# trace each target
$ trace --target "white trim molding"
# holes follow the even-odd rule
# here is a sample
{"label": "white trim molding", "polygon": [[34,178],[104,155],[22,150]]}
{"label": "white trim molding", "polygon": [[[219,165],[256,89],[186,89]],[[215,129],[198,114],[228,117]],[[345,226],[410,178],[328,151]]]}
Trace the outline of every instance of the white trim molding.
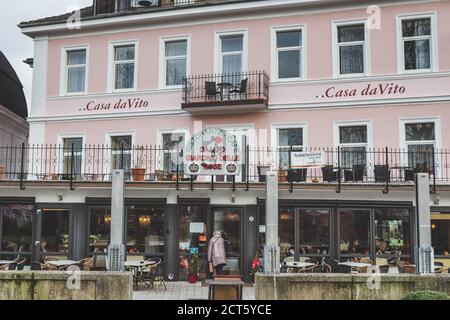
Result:
{"label": "white trim molding", "polygon": [[[371,43],[370,39],[371,35],[370,29],[368,25],[369,22],[367,18],[359,18],[361,19],[340,20],[336,20],[331,22],[332,28],[332,60],[333,78],[346,78],[365,77],[371,75]],[[340,56],[338,38],[338,28],[345,26],[351,26],[354,25],[364,25],[364,33],[365,37],[364,42],[360,41],[354,42],[348,42],[347,45],[351,45],[364,44],[364,72],[360,74],[341,74],[340,67]]]}
{"label": "white trim molding", "polygon": [[228,30],[216,31],[214,35],[214,74],[223,74],[222,52],[222,46],[221,37],[226,36],[230,36],[237,35],[235,36],[243,35],[242,67],[242,71],[248,71],[248,29],[245,28],[241,29],[236,29]]}
{"label": "white trim molding", "polygon": [[[439,68],[438,56],[437,17],[437,12],[421,12],[423,13],[402,14],[396,15],[397,53],[397,69],[399,74],[423,73],[434,72],[438,72]],[[421,19],[425,18],[430,18],[431,22],[431,35],[422,37],[413,37],[412,40],[429,39],[431,43],[430,44],[430,69],[423,69],[405,70],[404,48],[404,44],[402,26],[402,20]]]}
{"label": "white trim molding", "polygon": [[167,69],[166,65],[167,61],[167,58],[165,54],[165,47],[166,43],[170,42],[181,41],[186,41],[187,45],[187,51],[185,59],[186,59],[186,76],[189,76],[191,73],[191,35],[169,36],[164,36],[160,37],[159,48],[159,90],[170,89],[182,89],[183,85],[167,85],[166,80],[166,73]]}
{"label": "white trim molding", "polygon": [[[108,67],[107,88],[106,93],[119,93],[126,92],[137,91],[138,87],[137,80],[138,82],[138,74],[139,66],[138,68],[139,60],[139,40],[125,40],[123,41],[110,41],[108,47]],[[115,48],[122,46],[132,46],[133,44],[135,49],[134,64],[134,79],[133,88],[125,89],[115,89]]]}
{"label": "white trim molding", "polygon": [[[307,79],[307,28],[305,24],[298,25],[278,26],[271,27],[271,82],[276,83],[280,83],[302,81]],[[287,48],[283,48],[281,51],[299,50],[301,55],[300,64],[300,77],[290,78],[279,78],[279,50],[277,46],[277,36],[278,32],[282,32],[285,31],[301,31],[301,43],[299,47]]]}
{"label": "white trim molding", "polygon": [[[65,46],[61,47],[61,54],[60,77],[60,89],[59,87],[60,96],[76,96],[85,95],[88,93],[89,73],[89,45],[85,45],[71,46]],[[86,61],[84,65],[85,69],[85,76],[84,91],[76,92],[67,92],[68,80],[68,63],[67,59],[68,55],[68,52],[75,51],[80,51],[85,49],[86,55]]]}

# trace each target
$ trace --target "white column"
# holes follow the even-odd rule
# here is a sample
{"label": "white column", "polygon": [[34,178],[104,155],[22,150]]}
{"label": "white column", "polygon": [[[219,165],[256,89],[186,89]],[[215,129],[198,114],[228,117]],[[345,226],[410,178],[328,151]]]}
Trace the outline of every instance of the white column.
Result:
{"label": "white column", "polygon": [[109,271],[124,271],[125,252],[124,237],[124,201],[125,195],[124,193],[125,189],[124,185],[125,179],[124,174],[124,170],[114,170],[112,174],[112,192],[111,196],[112,200],[111,205],[111,241],[108,250],[108,258]]}
{"label": "white column", "polygon": [[266,246],[264,250],[264,268],[266,274],[276,274],[280,272],[280,254],[278,230],[278,224],[279,220],[278,216],[279,212],[278,207],[278,172],[268,172],[266,180],[267,182],[266,211]]}

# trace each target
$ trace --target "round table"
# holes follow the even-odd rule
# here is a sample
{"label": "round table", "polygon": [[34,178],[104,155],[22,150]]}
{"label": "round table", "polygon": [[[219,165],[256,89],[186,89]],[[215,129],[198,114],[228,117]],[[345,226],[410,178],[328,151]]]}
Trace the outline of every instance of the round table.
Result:
{"label": "round table", "polygon": [[138,274],[140,270],[141,269],[145,267],[151,266],[156,264],[156,262],[152,261],[126,261],[124,264],[125,267],[128,268],[134,269],[135,277],[135,281],[136,289],[140,288],[139,287],[139,279]]}

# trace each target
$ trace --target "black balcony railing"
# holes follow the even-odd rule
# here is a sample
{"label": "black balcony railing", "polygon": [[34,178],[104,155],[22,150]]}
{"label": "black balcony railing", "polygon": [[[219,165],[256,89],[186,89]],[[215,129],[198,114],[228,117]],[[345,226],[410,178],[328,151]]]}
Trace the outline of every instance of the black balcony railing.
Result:
{"label": "black balcony railing", "polygon": [[206,75],[195,75],[184,78],[183,93],[183,106],[211,104],[219,104],[223,105],[230,104],[267,104],[269,99],[269,76],[263,71],[252,71],[248,72],[224,74]]}
{"label": "black balcony railing", "polygon": [[96,0],[94,3],[94,11],[96,15],[116,13],[130,13],[138,11],[147,11],[164,9],[189,7],[210,5],[234,2],[240,2],[243,0],[172,0]]}
{"label": "black balcony railing", "polygon": [[[112,169],[124,169],[127,181],[152,182],[174,182],[178,188],[184,183],[190,184],[192,189],[196,182],[211,183],[213,190],[215,183],[231,183],[234,190],[238,185],[248,190],[254,184],[260,184],[266,182],[265,171],[277,169],[280,184],[289,186],[291,192],[296,185],[306,184],[311,185],[317,184],[334,185],[337,191],[341,191],[342,186],[356,184],[378,184],[386,194],[391,185],[413,185],[415,173],[428,173],[430,178],[431,191],[435,192],[437,185],[450,184],[450,150],[440,150],[409,152],[404,150],[385,148],[359,150],[350,150],[346,148],[299,148],[294,146],[279,148],[255,148],[248,146],[242,146],[241,169],[238,176],[205,177],[189,176],[184,173],[183,159],[183,150],[166,149],[158,146],[145,146],[112,148],[108,146],[94,145],[79,147],[64,147],[56,145],[24,145],[0,147],[0,181],[20,182],[21,189],[29,181],[52,181],[69,182],[72,190],[75,182],[103,182],[111,180]],[[320,168],[294,168],[291,153],[299,150],[311,152],[320,151],[325,159]]]}

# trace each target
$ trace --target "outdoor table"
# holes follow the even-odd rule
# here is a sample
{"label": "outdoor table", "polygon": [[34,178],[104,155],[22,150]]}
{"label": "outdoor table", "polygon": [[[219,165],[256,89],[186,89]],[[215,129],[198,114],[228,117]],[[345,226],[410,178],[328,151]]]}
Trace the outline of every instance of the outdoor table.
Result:
{"label": "outdoor table", "polygon": [[124,264],[125,267],[133,269],[135,274],[135,281],[136,289],[140,288],[139,287],[139,279],[138,274],[140,270],[144,267],[146,267],[151,266],[156,264],[156,262],[152,261],[126,261]]}
{"label": "outdoor table", "polygon": [[285,262],[284,265],[289,268],[298,269],[304,269],[310,267],[312,267],[316,264],[307,262],[302,262],[288,261],[290,262]]}
{"label": "outdoor table", "polygon": [[228,100],[230,99],[230,94],[229,90],[233,88],[233,84],[231,83],[223,82],[225,83],[218,83],[217,85],[220,89],[223,98],[224,94],[224,90],[228,91],[227,92],[227,96]]}
{"label": "outdoor table", "polygon": [[210,280],[206,281],[209,287],[209,300],[242,300],[243,296],[243,290],[244,282],[239,279],[228,279],[220,278],[222,279]]}
{"label": "outdoor table", "polygon": [[13,263],[15,261],[4,260],[0,260],[0,265],[8,265]]}
{"label": "outdoor table", "polygon": [[58,268],[62,268],[67,267],[73,265],[75,265],[79,263],[79,261],[67,260],[49,260],[45,262],[48,264],[54,266]]}
{"label": "outdoor table", "polygon": [[369,263],[355,262],[349,261],[347,262],[343,262],[339,263],[339,265],[343,265],[348,266],[354,268],[360,268],[369,267],[373,265]]}

